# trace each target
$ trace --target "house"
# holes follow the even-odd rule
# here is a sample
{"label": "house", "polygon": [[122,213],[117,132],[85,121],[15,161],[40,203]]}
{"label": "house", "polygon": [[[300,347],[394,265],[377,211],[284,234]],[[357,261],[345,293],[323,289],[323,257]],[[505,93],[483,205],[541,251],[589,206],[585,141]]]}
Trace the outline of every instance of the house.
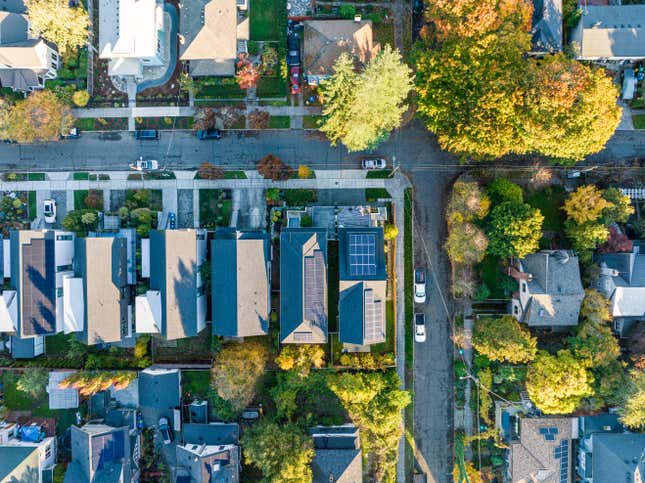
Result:
{"label": "house", "polygon": [[13,1],[8,3],[4,2],[0,17],[0,85],[19,92],[25,92],[44,88],[45,80],[56,78],[59,65],[59,57],[55,46],[38,37],[31,34],[29,28],[29,17],[25,14],[26,10],[23,1]]}
{"label": "house", "polygon": [[143,68],[163,66],[168,60],[169,53],[166,52],[167,36],[170,31],[169,21],[164,14],[164,0],[99,0],[99,58],[108,60],[108,75],[130,78],[140,81],[143,77]]}
{"label": "house", "polygon": [[303,71],[309,84],[317,84],[330,76],[333,72],[333,67],[339,56],[343,53],[349,53],[359,65],[363,65],[380,51],[380,44],[373,41],[372,20],[364,20],[357,22],[353,20],[306,20],[304,26]]}
{"label": "house", "polygon": [[4,483],[19,482],[35,482],[52,481],[54,468],[56,464],[57,448],[55,435],[46,436],[39,426],[25,426],[21,427],[15,423],[0,421],[0,482]]}
{"label": "house", "polygon": [[562,27],[563,23],[562,0],[533,0],[533,11],[531,35],[532,35],[532,46],[531,53],[534,55],[544,55],[562,51],[563,33]]}
{"label": "house", "polygon": [[157,425],[160,417],[166,417],[172,424],[174,412],[174,409],[180,406],[181,398],[181,372],[176,369],[163,369],[147,368],[139,373],[137,385],[138,389],[138,401],[140,406],[143,419],[147,425]]}
{"label": "house", "polygon": [[313,483],[327,483],[332,481],[336,483],[354,483],[363,481],[362,474],[362,457],[358,430],[353,424],[347,424],[340,426],[317,426],[311,429],[310,433],[313,439],[314,451],[315,451],[312,463]]}
{"label": "house", "polygon": [[44,337],[64,331],[65,327],[63,287],[65,278],[73,275],[74,234],[55,230],[21,230],[10,232],[9,253],[3,250],[3,257],[10,256],[10,276],[9,289],[3,290],[0,300],[0,332],[11,333],[11,350],[13,358],[31,358],[44,353]]}
{"label": "house", "polygon": [[183,483],[196,482],[203,483],[218,481],[232,483],[239,482],[239,478],[241,454],[239,446],[239,426],[234,423],[212,423],[208,424],[185,424],[182,431],[183,443],[176,446],[176,483]]}
{"label": "house", "polygon": [[645,470],[645,434],[627,433],[619,422],[616,414],[602,414],[595,416],[584,416],[579,418],[580,438],[577,450],[576,473],[582,483],[619,482],[634,482],[642,480]]}
{"label": "house", "polygon": [[92,421],[81,427],[71,426],[71,449],[72,457],[65,474],[64,483],[97,483],[102,482],[129,483],[136,480],[137,469],[136,464],[136,456],[139,452],[139,437],[136,431],[127,426],[113,427],[98,421]]}
{"label": "house", "polygon": [[342,228],[338,229],[339,251],[339,341],[354,350],[363,350],[366,346],[386,341],[386,328],[385,313],[387,277],[385,261],[383,228],[378,227],[370,228]]}
{"label": "house", "polygon": [[148,253],[141,256],[147,260],[141,263],[150,266],[150,277],[149,290],[143,295],[136,296],[136,333],[157,333],[169,340],[179,339],[194,336],[200,333],[206,326],[206,295],[200,269],[206,258],[206,231],[199,229],[182,229],[178,230],[151,230]]}
{"label": "house", "polygon": [[270,305],[270,248],[268,234],[258,232],[243,232],[231,230],[218,230],[211,244],[212,319],[212,334],[228,337],[244,337],[264,335],[268,333]]}
{"label": "house", "polygon": [[627,336],[633,327],[639,322],[645,321],[645,253],[641,253],[641,246],[635,242],[631,252],[600,254],[596,254],[595,261],[600,265],[601,274],[592,285],[609,300],[613,319],[614,331],[622,337]]}
{"label": "house", "polygon": [[249,18],[241,13],[238,9],[242,10],[246,7],[245,2],[240,2],[236,0],[184,0],[180,5],[180,22],[181,30],[179,52],[179,59],[187,63],[190,75],[194,77],[207,76],[234,76],[238,54],[247,52],[246,43],[249,39]]}
{"label": "house", "polygon": [[578,438],[578,419],[571,417],[567,418],[563,417],[556,418],[546,417],[519,417],[518,433],[513,432],[506,441],[509,448],[506,455],[505,481],[520,482],[526,482],[539,481],[545,483],[557,483],[573,481],[571,470],[573,447],[571,441]]}
{"label": "house", "polygon": [[64,308],[66,332],[76,332],[79,340],[89,345],[120,342],[123,338],[132,336],[132,305],[127,277],[127,242],[125,238],[115,237],[88,238],[75,239],[74,275],[63,279]]}
{"label": "house", "polygon": [[327,275],[327,230],[312,228],[284,228],[280,236],[280,337],[281,343],[326,343],[328,330]]}
{"label": "house", "polygon": [[519,290],[512,297],[512,315],[519,321],[525,323],[530,327],[550,327],[554,329],[577,325],[580,307],[585,294],[580,278],[578,258],[570,252],[561,250],[555,251],[543,250],[537,253],[532,254],[519,261],[509,269],[509,275],[518,280]]}
{"label": "house", "polygon": [[[130,285],[136,285],[137,281],[137,258],[136,254],[137,248],[137,237],[135,228],[120,228],[113,231],[106,231],[104,227],[104,231],[96,232],[89,232],[87,237],[110,238],[116,237],[124,239],[126,242],[127,277],[127,283]],[[106,217],[104,216],[104,221]]]}
{"label": "house", "polygon": [[76,389],[71,387],[67,388],[60,388],[59,384],[64,380],[72,375],[77,371],[50,371],[48,384],[46,388],[49,400],[48,408],[52,410],[63,409],[71,409],[79,407],[79,391]]}
{"label": "house", "polygon": [[577,51],[576,57],[581,60],[604,61],[631,61],[645,58],[645,5],[592,5],[584,6],[578,25],[572,32],[571,38]]}

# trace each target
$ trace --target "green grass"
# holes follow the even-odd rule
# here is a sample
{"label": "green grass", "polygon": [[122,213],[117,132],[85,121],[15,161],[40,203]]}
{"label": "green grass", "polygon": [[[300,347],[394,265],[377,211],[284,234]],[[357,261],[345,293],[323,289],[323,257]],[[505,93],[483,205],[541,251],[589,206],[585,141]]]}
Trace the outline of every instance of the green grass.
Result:
{"label": "green grass", "polygon": [[641,98],[637,99],[633,99],[630,103],[630,107],[633,109],[641,109],[645,108],[645,99]]}
{"label": "green grass", "polygon": [[204,80],[208,85],[199,85],[199,81],[198,83],[197,90],[195,95],[196,99],[244,99],[246,96],[246,92],[240,88],[237,82],[232,82],[218,78],[209,79]]}
{"label": "green grass", "polygon": [[43,181],[47,178],[46,177],[45,173],[28,173],[28,180],[31,181]]}
{"label": "green grass", "polygon": [[303,116],[303,128],[306,129],[317,129],[319,126],[320,121],[322,120],[322,116],[321,116],[305,115],[307,116]]}
{"label": "green grass", "polygon": [[210,372],[206,370],[201,370],[197,371],[182,371],[181,378],[182,392],[195,396],[205,397],[209,391],[210,383]]}
{"label": "green grass", "polygon": [[372,170],[367,172],[366,178],[369,179],[383,179],[388,178],[391,176],[392,172],[391,170]]}
{"label": "green grass", "polygon": [[153,338],[152,341],[154,348],[153,352],[155,356],[154,362],[173,362],[202,363],[211,361],[212,354],[211,349],[212,336],[210,326],[196,336],[177,340],[176,347],[166,347],[162,346],[163,342]]}
{"label": "green grass", "polygon": [[392,21],[384,22],[373,23],[373,32],[374,42],[378,41],[382,46],[389,44],[390,46],[394,46],[394,25]]}
{"label": "green grass", "polygon": [[282,30],[284,22],[277,20],[284,18],[286,23],[286,0],[252,0],[250,7],[249,5],[250,15],[250,28],[251,40],[278,41],[285,35]]}
{"label": "green grass", "polygon": [[365,197],[367,202],[373,202],[381,198],[391,198],[390,193],[384,188],[365,188]]}
{"label": "green grass", "polygon": [[371,346],[371,353],[375,354],[379,354],[395,353],[395,327],[394,304],[394,300],[388,300],[386,303],[386,342],[375,344]]}
{"label": "green grass", "polygon": [[266,97],[271,98],[278,97],[282,97],[286,96],[286,80],[280,77],[261,77],[257,87],[257,95],[259,98]]}
{"label": "green grass", "polygon": [[290,116],[270,116],[268,127],[272,129],[288,129],[290,126]]}
{"label": "green grass", "polygon": [[330,240],[327,245],[328,277],[328,311],[329,331],[334,332],[338,330],[337,319],[338,311],[339,289],[339,251],[338,241],[334,240]]}
{"label": "green grass", "polygon": [[239,170],[239,171],[234,170],[232,171],[226,171],[225,174],[224,179],[247,179],[247,177],[244,171]]}
{"label": "green grass", "polygon": [[74,209],[76,210],[85,208],[85,198],[86,198],[88,194],[88,190],[75,190],[74,193]]}
{"label": "green grass", "polygon": [[645,129],[645,115],[633,115],[632,118],[635,130],[636,129]]}
{"label": "green grass", "polygon": [[83,131],[91,131],[95,129],[95,119],[93,118],[77,118],[75,121],[75,126]]}
{"label": "green grass", "polygon": [[504,290],[500,283],[503,275],[499,263],[499,258],[491,255],[486,255],[484,259],[477,266],[481,281],[486,284],[490,292],[489,298],[495,299],[505,298]]}
{"label": "green grass", "polygon": [[232,201],[229,196],[225,198],[225,194],[222,190],[212,189],[199,189],[199,203],[200,223],[202,227],[228,226],[230,219],[232,207]]}
{"label": "green grass", "polygon": [[45,354],[48,356],[64,356],[67,354],[69,347],[69,341],[70,337],[69,334],[60,333],[45,337]]}
{"label": "green grass", "polygon": [[37,216],[37,203],[36,192],[31,190],[28,194],[28,202],[29,218],[30,220],[34,220]]}
{"label": "green grass", "polygon": [[564,229],[565,214],[562,208],[567,195],[563,187],[553,186],[531,193],[525,194],[525,201],[531,206],[540,210],[544,217],[543,229],[554,231],[558,233],[563,233]]}
{"label": "green grass", "polygon": [[73,175],[73,180],[88,180],[89,178],[89,173],[87,172],[74,172]]}
{"label": "green grass", "polygon": [[317,201],[318,194],[317,190],[309,189],[286,189],[281,191],[281,195],[282,199],[286,202],[287,206],[304,206],[309,203]]}

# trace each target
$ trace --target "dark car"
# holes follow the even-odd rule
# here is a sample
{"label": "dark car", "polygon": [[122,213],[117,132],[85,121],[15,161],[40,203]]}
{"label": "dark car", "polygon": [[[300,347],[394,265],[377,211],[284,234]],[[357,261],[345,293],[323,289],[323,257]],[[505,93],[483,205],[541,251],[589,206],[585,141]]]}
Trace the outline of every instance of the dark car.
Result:
{"label": "dark car", "polygon": [[290,66],[296,66],[300,64],[300,46],[299,37],[297,33],[291,33],[287,38],[287,64]]}
{"label": "dark car", "polygon": [[158,140],[159,138],[159,134],[158,130],[139,130],[135,131],[135,139],[142,140]]}
{"label": "dark car", "polygon": [[198,138],[198,139],[203,140],[215,139],[217,140],[221,139],[222,135],[220,130],[218,129],[209,129],[205,130],[198,130],[196,134]]}
{"label": "dark car", "polygon": [[414,0],[413,3],[413,12],[416,14],[421,14],[424,10],[424,1],[422,0]]}
{"label": "dark car", "polygon": [[176,229],[176,215],[174,212],[170,212],[168,218],[168,225],[169,229]]}

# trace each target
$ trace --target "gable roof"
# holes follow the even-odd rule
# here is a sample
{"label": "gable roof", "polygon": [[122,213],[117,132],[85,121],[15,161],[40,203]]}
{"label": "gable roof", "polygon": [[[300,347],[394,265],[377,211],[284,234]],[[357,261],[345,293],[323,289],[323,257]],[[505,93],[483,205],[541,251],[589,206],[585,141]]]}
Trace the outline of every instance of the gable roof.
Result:
{"label": "gable roof", "polygon": [[28,39],[28,17],[24,14],[8,12],[9,11],[0,11],[0,44],[9,44],[26,40]]}
{"label": "gable roof", "polygon": [[186,444],[202,444],[218,446],[218,445],[239,444],[239,435],[240,429],[238,423],[186,423],[182,425],[182,433],[183,439]]}
{"label": "gable roof", "polygon": [[99,58],[129,58],[156,57],[157,50],[158,31],[163,29],[163,25],[159,25],[163,20],[162,6],[155,0],[99,0]]}
{"label": "gable roof", "polygon": [[584,290],[581,284],[578,257],[564,251],[549,251],[545,250],[528,256],[521,260],[522,271],[531,275],[527,283],[530,299],[524,311],[522,321],[531,326],[577,326],[580,306],[584,297]]}
{"label": "gable roof", "polygon": [[572,38],[580,47],[579,58],[586,59],[625,59],[645,57],[645,5],[588,5],[583,10],[578,26],[574,31]]}
{"label": "gable roof", "polygon": [[282,343],[323,343],[327,341],[327,318],[328,314],[327,299],[327,230],[312,228],[286,228],[281,231],[280,242],[280,338]]}
{"label": "gable roof", "polygon": [[333,66],[342,52],[347,52],[360,63],[364,64],[377,54],[380,48],[378,43],[373,42],[372,27],[371,19],[358,22],[351,20],[309,20],[304,22],[304,43],[303,66],[304,73],[309,77],[317,77],[322,78],[330,76],[333,72]]}
{"label": "gable roof", "polygon": [[236,0],[187,0],[182,3],[180,11],[181,18],[180,22],[183,41],[180,41],[180,60],[226,60],[235,59],[237,55],[237,11]]}
{"label": "gable roof", "polygon": [[181,393],[181,378],[180,371],[176,369],[159,369],[149,368],[140,372],[138,380],[139,388],[139,404],[144,407],[163,409],[173,408],[179,406]]}
{"label": "gable roof", "polygon": [[354,281],[387,280],[385,259],[383,227],[357,227],[355,228],[342,228],[338,229],[339,252],[339,272],[340,280]]}
{"label": "gable roof", "polygon": [[339,342],[358,345],[365,345],[384,342],[386,338],[385,307],[386,287],[386,281],[367,281],[363,282],[347,281],[340,281],[339,310]]}
{"label": "gable roof", "polygon": [[235,483],[239,481],[239,447],[234,445],[215,446],[205,445],[193,445],[187,444],[183,446],[176,445],[177,473],[177,483],[201,482]]}
{"label": "gable roof", "polygon": [[533,14],[531,35],[532,33],[532,49],[534,53],[554,53],[562,50],[562,25],[563,21],[562,4],[562,0],[533,0]]}
{"label": "gable roof", "polygon": [[79,467],[86,481],[119,481],[119,476],[123,473],[124,481],[129,481],[131,460],[130,447],[130,441],[127,427],[114,428],[103,424],[88,423],[82,427],[71,426],[71,441],[72,459]]}
{"label": "gable roof", "polygon": [[242,337],[264,335],[268,334],[269,304],[269,241],[267,233],[253,232],[217,231],[211,244],[212,326],[213,334],[231,337]]}
{"label": "gable roof", "polygon": [[327,483],[332,480],[338,483],[353,483],[362,481],[362,459],[358,429],[352,425],[326,427],[318,426],[311,429],[315,453],[312,461],[313,483]]}
{"label": "gable roof", "polygon": [[597,433],[592,436],[593,445],[592,466],[592,473],[594,481],[604,482],[637,481],[636,474],[637,470],[641,476],[645,473],[645,434],[629,433]]}
{"label": "gable roof", "polygon": [[35,473],[37,474],[36,481],[40,475],[39,462],[39,448],[36,446],[26,446],[0,445],[0,482],[23,481],[31,481]]}

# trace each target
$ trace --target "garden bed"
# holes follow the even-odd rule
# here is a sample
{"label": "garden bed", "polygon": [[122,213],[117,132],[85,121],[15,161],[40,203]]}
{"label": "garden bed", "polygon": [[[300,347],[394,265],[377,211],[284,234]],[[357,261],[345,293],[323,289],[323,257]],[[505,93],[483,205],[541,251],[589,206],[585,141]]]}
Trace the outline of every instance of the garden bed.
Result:
{"label": "garden bed", "polygon": [[227,227],[229,225],[232,207],[231,193],[230,190],[204,189],[199,189],[199,202],[200,226],[206,228],[213,228],[217,226]]}
{"label": "garden bed", "polygon": [[75,118],[74,126],[82,131],[96,131],[119,130],[128,130],[128,118]]}
{"label": "garden bed", "polygon": [[636,129],[645,129],[645,115],[633,115],[632,118],[635,130]]}
{"label": "garden bed", "polygon": [[322,116],[321,116],[305,115],[307,116],[303,116],[303,128],[306,129],[317,129],[319,128],[319,124],[322,120]]}
{"label": "garden bed", "polygon": [[135,124],[137,129],[192,129],[193,125],[193,117],[185,116],[187,117],[153,117],[135,118]]}

